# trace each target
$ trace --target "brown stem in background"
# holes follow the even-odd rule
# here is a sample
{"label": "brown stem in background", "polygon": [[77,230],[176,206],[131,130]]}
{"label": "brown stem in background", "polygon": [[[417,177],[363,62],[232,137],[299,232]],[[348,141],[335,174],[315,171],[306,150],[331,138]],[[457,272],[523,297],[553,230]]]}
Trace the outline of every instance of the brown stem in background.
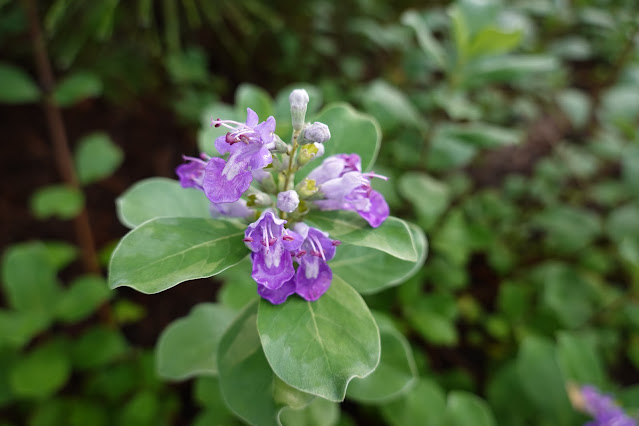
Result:
{"label": "brown stem in background", "polygon": [[[34,0],[23,0],[27,14],[33,46],[33,51],[40,84],[44,93],[44,107],[53,146],[54,155],[58,170],[65,182],[74,188],[80,189],[73,163],[65,128],[60,110],[53,97],[53,91],[55,87],[55,81],[50,64],[38,15],[37,7]],[[81,249],[81,254],[84,267],[87,272],[100,274],[100,268],[98,262],[92,233],[86,208],[85,206],[80,213],[74,219],[75,232]]]}

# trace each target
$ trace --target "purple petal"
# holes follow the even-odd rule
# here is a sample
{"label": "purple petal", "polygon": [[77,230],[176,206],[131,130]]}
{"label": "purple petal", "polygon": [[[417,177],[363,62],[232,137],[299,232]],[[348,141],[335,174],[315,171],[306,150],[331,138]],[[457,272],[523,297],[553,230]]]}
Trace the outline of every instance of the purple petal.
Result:
{"label": "purple petal", "polygon": [[296,249],[300,248],[304,241],[303,237],[297,233],[290,230],[284,230],[283,233],[282,242],[286,250],[291,251],[298,250]]}
{"label": "purple petal", "polygon": [[370,208],[366,211],[357,210],[357,213],[369,223],[374,228],[379,227],[386,219],[389,215],[389,207],[384,198],[378,191],[371,190],[369,197],[370,203]]}
{"label": "purple petal", "polygon": [[249,127],[253,128],[257,126],[259,121],[258,115],[251,108],[247,108],[247,113],[246,126]]}
{"label": "purple petal", "polygon": [[306,255],[302,258],[302,262],[298,268],[296,276],[296,292],[307,301],[315,301],[325,293],[330,286],[332,279],[332,271],[325,261],[320,258]]}
{"label": "purple petal", "polygon": [[226,135],[222,135],[222,136],[217,137],[215,141],[215,147],[220,154],[224,154],[230,151],[232,146],[226,140]]}
{"label": "purple petal", "polygon": [[341,176],[346,164],[344,160],[336,157],[337,156],[331,156],[323,161],[322,164],[309,173],[310,174],[306,177],[315,181],[318,186],[330,180],[339,178]]}
{"label": "purple petal", "polygon": [[287,297],[294,293],[296,288],[296,283],[294,277],[283,284],[278,288],[274,290],[270,289],[264,285],[258,284],[257,289],[259,295],[273,304],[280,304],[286,301]]}
{"label": "purple petal", "polygon": [[185,188],[194,187],[192,188],[203,189],[202,184],[204,176],[204,171],[207,163],[197,158],[187,157],[183,157],[188,162],[178,166],[176,169],[176,174],[178,175],[181,186]]}
{"label": "purple petal", "polygon": [[250,216],[254,214],[254,210],[246,206],[246,201],[241,199],[231,203],[211,203],[210,208],[211,215],[213,218],[224,217],[228,217],[245,218]]}
{"label": "purple petal", "polygon": [[272,162],[272,154],[266,146],[262,146],[255,150],[253,146],[250,152],[247,148],[241,155],[245,156],[251,155],[247,162],[251,170],[255,170],[264,168]]}
{"label": "purple petal", "polygon": [[261,284],[272,290],[281,287],[287,281],[293,277],[295,273],[290,253],[284,249],[283,244],[275,244],[270,247],[268,252],[264,250],[259,252],[252,252],[251,257],[253,263],[252,274],[253,279],[259,284]]}
{"label": "purple petal", "polygon": [[213,203],[227,203],[237,201],[241,196],[249,187],[252,181],[252,175],[250,171],[246,170],[232,170],[228,174],[228,164],[222,159],[214,157],[210,159],[206,166],[203,182],[203,188],[206,195]]}

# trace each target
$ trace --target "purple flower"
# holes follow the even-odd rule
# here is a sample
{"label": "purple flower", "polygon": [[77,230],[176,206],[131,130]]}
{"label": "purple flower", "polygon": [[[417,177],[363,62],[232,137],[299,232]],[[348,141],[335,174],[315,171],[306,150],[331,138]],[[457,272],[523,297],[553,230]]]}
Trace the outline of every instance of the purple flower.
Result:
{"label": "purple flower", "polygon": [[284,228],[285,220],[278,218],[273,210],[267,208],[256,222],[249,224],[246,230],[244,241],[251,251],[252,269],[252,276],[257,283],[269,290],[277,290],[293,277],[295,272],[290,252],[298,249],[303,244],[303,238],[298,234]]}
{"label": "purple flower", "polygon": [[339,154],[328,158],[318,167],[310,173],[307,178],[314,180],[324,198],[313,203],[322,210],[350,210],[355,211],[373,227],[379,227],[389,215],[389,207],[382,195],[371,188],[370,179],[374,177],[386,179],[386,177],[372,173],[361,173],[361,158],[356,154]]}
{"label": "purple flower", "polygon": [[270,289],[264,285],[258,283],[258,294],[263,298],[269,301],[273,304],[280,304],[284,302],[291,294],[295,293],[296,288],[296,284],[295,277],[294,277],[282,284],[279,288],[274,290]]}
{"label": "purple flower", "polygon": [[618,406],[610,396],[602,394],[593,386],[583,386],[580,391],[583,403],[583,409],[588,413],[594,417],[594,421],[586,423],[586,426],[637,426],[637,421],[624,413],[622,409]]}
{"label": "purple flower", "polygon": [[184,156],[183,157],[187,162],[178,166],[176,169],[176,174],[178,175],[181,186],[185,188],[191,187],[203,190],[204,171],[207,163],[211,158],[203,152],[199,158]]}
{"label": "purple flower", "polygon": [[294,253],[296,259],[299,264],[296,275],[296,285],[295,292],[308,301],[312,301],[316,300],[327,291],[330,286],[332,279],[332,271],[326,262],[335,256],[336,247],[341,242],[329,239],[327,233],[302,223],[295,224],[295,229],[304,239],[300,249],[297,253]]}
{"label": "purple flower", "polygon": [[249,187],[253,179],[252,171],[264,168],[273,161],[270,149],[275,147],[273,133],[275,129],[275,119],[271,116],[265,121],[258,124],[259,120],[257,114],[248,107],[247,112],[247,119],[245,123],[228,120],[215,120],[211,123],[217,127],[224,126],[231,130],[227,134],[216,139],[215,145],[220,154],[231,153],[226,161],[219,158],[211,158],[206,166],[202,185],[207,196],[213,203],[236,202]]}

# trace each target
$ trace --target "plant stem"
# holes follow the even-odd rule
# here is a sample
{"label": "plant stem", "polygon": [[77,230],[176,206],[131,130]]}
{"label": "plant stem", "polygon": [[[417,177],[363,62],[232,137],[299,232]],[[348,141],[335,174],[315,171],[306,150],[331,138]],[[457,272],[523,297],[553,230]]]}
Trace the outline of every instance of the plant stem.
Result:
{"label": "plant stem", "polygon": [[[69,147],[68,140],[61,112],[53,97],[53,91],[55,87],[55,81],[48,56],[38,15],[37,7],[34,0],[23,0],[23,4],[27,13],[32,41],[34,57],[37,69],[40,84],[44,94],[44,107],[50,135],[52,141],[55,160],[59,172],[65,182],[74,188],[80,189]],[[81,251],[84,268],[87,272],[99,274],[100,270],[95,249],[93,235],[91,230],[86,207],[74,219],[74,227]]]}

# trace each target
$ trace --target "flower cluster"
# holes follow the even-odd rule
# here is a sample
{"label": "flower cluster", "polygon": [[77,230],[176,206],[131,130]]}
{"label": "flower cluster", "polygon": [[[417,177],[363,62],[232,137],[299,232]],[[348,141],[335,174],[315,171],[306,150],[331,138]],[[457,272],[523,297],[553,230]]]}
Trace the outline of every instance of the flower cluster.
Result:
{"label": "flower cluster", "polygon": [[293,132],[291,144],[285,144],[275,133],[275,120],[272,116],[260,123],[257,114],[248,107],[246,123],[216,118],[210,125],[228,128],[228,133],[215,139],[215,146],[220,155],[228,154],[227,160],[202,154],[199,158],[184,156],[186,162],[175,169],[182,187],[202,190],[211,203],[212,217],[232,217],[254,222],[248,224],[243,240],[250,252],[253,279],[257,282],[257,293],[274,304],[281,304],[294,292],[309,302],[316,300],[329,289],[332,279],[332,272],[328,263],[335,255],[340,241],[329,238],[327,233],[303,223],[305,216],[312,210],[348,210],[356,212],[373,227],[379,227],[389,215],[389,208],[382,195],[371,188],[371,178],[386,178],[377,174],[362,172],[361,159],[357,154],[338,154],[328,158],[295,187],[294,173],[315,157],[323,154],[324,148],[322,144],[330,140],[330,130],[326,124],[317,122],[310,124],[304,123],[308,96],[305,90],[293,90],[290,97]]}
{"label": "flower cluster", "polygon": [[637,420],[627,415],[615,402],[610,396],[600,393],[594,386],[584,386],[569,392],[571,399],[576,407],[592,416],[594,420],[587,423],[585,426],[638,426]]}

